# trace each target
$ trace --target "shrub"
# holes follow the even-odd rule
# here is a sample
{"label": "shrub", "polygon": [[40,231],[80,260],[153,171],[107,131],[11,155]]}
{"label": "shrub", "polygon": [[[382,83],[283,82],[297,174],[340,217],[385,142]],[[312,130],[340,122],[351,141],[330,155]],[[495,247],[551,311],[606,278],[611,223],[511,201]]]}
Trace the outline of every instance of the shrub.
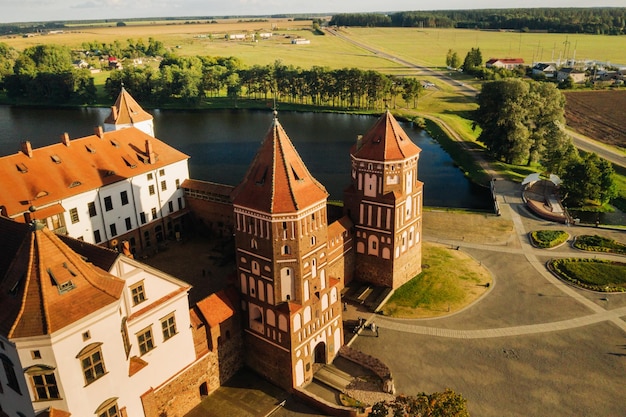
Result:
{"label": "shrub", "polygon": [[583,235],[577,237],[574,243],[574,247],[582,250],[602,252],[608,252],[622,254],[626,254],[626,245],[611,239],[596,235]]}
{"label": "shrub", "polygon": [[557,246],[561,244],[567,240],[569,236],[566,232],[558,230],[540,230],[531,232],[531,240],[534,245],[539,248],[551,248]]}

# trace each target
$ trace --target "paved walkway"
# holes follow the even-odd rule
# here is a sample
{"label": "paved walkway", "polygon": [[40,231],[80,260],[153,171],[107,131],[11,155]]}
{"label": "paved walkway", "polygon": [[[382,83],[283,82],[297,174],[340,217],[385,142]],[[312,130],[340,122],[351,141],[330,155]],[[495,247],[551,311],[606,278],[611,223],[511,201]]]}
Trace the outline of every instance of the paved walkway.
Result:
{"label": "paved walkway", "polygon": [[547,254],[545,250],[535,248],[529,243],[527,231],[520,215],[521,210],[525,210],[523,202],[519,199],[511,196],[510,188],[516,188],[506,181],[502,180],[496,183],[505,191],[497,196],[501,209],[502,215],[511,218],[515,227],[515,233],[519,242],[516,247],[473,244],[460,241],[437,241],[462,248],[472,248],[498,252],[517,253],[523,255],[537,273],[567,296],[575,300],[590,310],[591,314],[566,320],[536,324],[497,328],[473,330],[459,330],[420,325],[421,319],[396,319],[372,314],[368,319],[368,323],[374,319],[379,328],[432,336],[465,339],[490,338],[535,334],[582,327],[606,321],[610,321],[626,332],[626,323],[622,318],[626,313],[626,307],[622,307],[608,310],[582,295],[580,291],[575,289],[557,278],[547,270],[545,263],[537,256],[547,256],[560,257],[564,256],[589,257],[625,261],[623,256],[569,250],[551,251]]}

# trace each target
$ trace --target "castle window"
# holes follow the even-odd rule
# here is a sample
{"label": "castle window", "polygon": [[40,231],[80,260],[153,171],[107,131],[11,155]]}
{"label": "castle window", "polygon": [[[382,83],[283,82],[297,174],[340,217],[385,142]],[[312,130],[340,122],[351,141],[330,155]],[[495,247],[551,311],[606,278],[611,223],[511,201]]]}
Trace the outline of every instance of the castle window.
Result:
{"label": "castle window", "polygon": [[250,245],[252,249],[256,249],[258,248],[257,241],[255,239],[251,239],[251,243]]}
{"label": "castle window", "polygon": [[261,274],[260,273],[260,267],[258,262],[256,261],[252,261],[251,264],[252,268],[252,272],[257,275]]}
{"label": "castle window", "polygon": [[102,241],[101,236],[101,234],[99,230],[94,230],[94,240],[96,244],[100,243]]}
{"label": "castle window", "polygon": [[120,197],[122,205],[127,205],[129,202],[128,195],[127,191],[123,191],[120,193]]}
{"label": "castle window", "polygon": [[160,169],[159,172],[159,176],[164,176],[165,174],[165,169]]}
{"label": "castle window", "polygon": [[79,217],[78,213],[77,208],[74,208],[70,209],[70,217],[72,224],[79,222]]}
{"label": "castle window", "polygon": [[106,374],[101,348],[102,343],[92,343],[83,349],[77,356],[80,361],[84,376],[85,384],[88,385]]}
{"label": "castle window", "polygon": [[282,248],[282,255],[287,255],[291,254],[290,246],[288,245],[284,245]]}
{"label": "castle window", "polygon": [[95,217],[97,214],[96,207],[94,202],[89,202],[88,204],[88,208],[89,216],[91,217]]}
{"label": "castle window", "polygon": [[106,211],[111,211],[113,208],[112,202],[112,198],[109,196],[108,196],[104,198],[104,202]]}
{"label": "castle window", "polygon": [[96,410],[96,417],[121,417],[122,415],[119,410],[117,403],[117,398],[111,398],[102,403]]}
{"label": "castle window", "polygon": [[147,180],[153,180],[153,175],[152,173],[148,173],[147,176]]}
{"label": "castle window", "polygon": [[164,180],[162,181],[161,182],[161,190],[163,191],[167,190],[167,185],[165,180]]}
{"label": "castle window", "polygon": [[130,352],[131,346],[129,337],[128,333],[127,322],[127,317],[123,317],[121,325],[121,329],[120,329],[123,341],[126,357],[128,358]]}
{"label": "castle window", "polygon": [[21,393],[17,377],[12,361],[4,354],[0,354],[0,359],[2,363],[7,379],[7,385],[20,395]]}
{"label": "castle window", "polygon": [[137,333],[138,344],[141,355],[143,355],[154,349],[155,346],[154,343],[153,337],[150,326]]}
{"label": "castle window", "polygon": [[29,375],[36,401],[45,401],[57,399],[60,399],[60,396],[54,372],[54,368],[43,365],[35,365],[26,369],[25,372]]}
{"label": "castle window", "polygon": [[149,195],[154,195],[155,193],[155,189],[154,185],[149,185]]}
{"label": "castle window", "polygon": [[164,342],[172,337],[177,333],[176,329],[175,316],[173,312],[161,320]]}
{"label": "castle window", "polygon": [[146,300],[144,285],[142,280],[130,287],[131,295],[132,295],[133,305],[137,305]]}

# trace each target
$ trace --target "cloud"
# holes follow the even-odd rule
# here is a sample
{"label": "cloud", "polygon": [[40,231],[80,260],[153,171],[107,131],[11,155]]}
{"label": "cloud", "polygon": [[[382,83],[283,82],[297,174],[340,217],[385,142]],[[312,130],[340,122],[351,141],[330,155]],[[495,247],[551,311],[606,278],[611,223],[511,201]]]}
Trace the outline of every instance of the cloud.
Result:
{"label": "cloud", "polygon": [[70,8],[75,9],[85,9],[100,8],[102,5],[96,2],[92,1],[88,1],[88,2],[81,3],[73,5],[70,5]]}

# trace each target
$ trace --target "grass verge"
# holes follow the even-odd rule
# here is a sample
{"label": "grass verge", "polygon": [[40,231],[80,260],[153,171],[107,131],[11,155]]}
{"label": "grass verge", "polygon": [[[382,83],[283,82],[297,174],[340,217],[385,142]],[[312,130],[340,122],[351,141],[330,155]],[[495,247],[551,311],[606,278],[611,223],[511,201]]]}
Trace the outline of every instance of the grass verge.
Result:
{"label": "grass verge", "polygon": [[396,317],[416,318],[421,317],[432,317],[446,314],[458,310],[474,301],[487,291],[492,282],[490,274],[476,261],[464,253],[442,245],[425,242],[423,246],[423,272],[395,291],[392,297],[383,308],[383,314]]}

